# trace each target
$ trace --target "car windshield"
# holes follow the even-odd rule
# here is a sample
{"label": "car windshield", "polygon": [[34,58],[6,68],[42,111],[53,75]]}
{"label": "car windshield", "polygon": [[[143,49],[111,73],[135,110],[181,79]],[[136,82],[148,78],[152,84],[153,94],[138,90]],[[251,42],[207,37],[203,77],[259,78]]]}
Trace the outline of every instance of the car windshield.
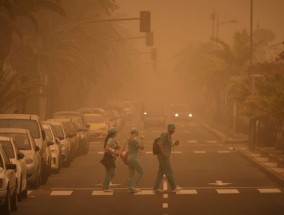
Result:
{"label": "car windshield", "polygon": [[55,132],[55,136],[60,139],[64,139],[64,133],[61,125],[52,125],[52,127],[53,127]]}
{"label": "car windshield", "polygon": [[39,127],[37,121],[33,120],[21,119],[0,119],[0,128],[21,128],[30,130],[31,133],[33,137],[37,139],[40,138],[40,132]]}
{"label": "car windshield", "polygon": [[44,129],[46,135],[46,139],[49,141],[53,141],[53,137],[50,129]]}
{"label": "car windshield", "polygon": [[86,119],[88,123],[103,123],[104,121],[104,120],[103,116],[99,115],[86,115]]}
{"label": "car windshield", "polygon": [[20,150],[31,150],[31,144],[29,140],[28,135],[25,133],[1,133],[1,135],[7,136],[13,138],[15,141],[15,143]]}
{"label": "car windshield", "polygon": [[15,158],[15,154],[13,148],[13,147],[10,141],[6,141],[0,140],[0,143],[5,151],[9,159],[14,158]]}

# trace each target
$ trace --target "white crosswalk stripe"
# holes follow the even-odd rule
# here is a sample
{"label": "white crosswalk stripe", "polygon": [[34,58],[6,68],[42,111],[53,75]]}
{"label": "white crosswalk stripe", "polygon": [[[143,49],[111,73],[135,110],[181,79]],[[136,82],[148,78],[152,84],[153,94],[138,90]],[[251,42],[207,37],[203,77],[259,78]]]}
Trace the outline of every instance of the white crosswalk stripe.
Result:
{"label": "white crosswalk stripe", "polygon": [[270,189],[267,188],[263,189],[258,189],[259,192],[263,194],[271,194],[278,193],[282,193],[282,191],[280,189],[276,188],[272,188]]}
{"label": "white crosswalk stripe", "polygon": [[92,194],[92,196],[112,196],[113,194],[113,192],[98,191],[93,191]]}
{"label": "white crosswalk stripe", "polygon": [[178,195],[196,195],[197,194],[197,190],[182,190],[176,193]]}
{"label": "white crosswalk stripe", "polygon": [[73,192],[74,191],[52,191],[50,194],[50,196],[71,196]]}
{"label": "white crosswalk stripe", "polygon": [[208,152],[204,151],[195,151],[192,153],[199,154],[206,154]]}
{"label": "white crosswalk stripe", "polygon": [[238,189],[216,189],[217,193],[220,194],[239,194],[240,193]]}

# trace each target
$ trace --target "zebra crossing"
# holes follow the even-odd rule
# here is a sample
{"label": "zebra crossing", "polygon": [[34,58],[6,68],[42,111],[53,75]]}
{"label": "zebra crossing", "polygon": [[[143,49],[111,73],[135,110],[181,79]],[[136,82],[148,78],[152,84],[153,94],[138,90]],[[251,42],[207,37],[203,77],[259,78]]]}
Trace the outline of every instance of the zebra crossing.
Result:
{"label": "zebra crossing", "polygon": [[[176,193],[173,193],[170,191],[165,190],[163,194],[163,198],[167,198],[171,195],[190,195],[188,196],[206,195],[209,191],[211,194],[222,195],[234,195],[247,193],[252,191],[256,194],[262,195],[275,194],[279,194],[284,195],[284,190],[280,188],[246,188],[242,187],[238,188],[239,187],[217,188],[204,188],[192,188],[184,189]],[[73,196],[83,191],[79,189],[75,190],[70,190],[64,189],[66,190],[32,190],[28,191],[28,197],[39,197],[43,195],[47,195],[51,197],[68,197]],[[84,192],[85,195],[92,197],[96,196],[99,197],[120,195],[124,195],[128,193],[128,189],[118,188],[120,189],[115,189],[111,192],[105,192],[102,190],[89,190],[89,192]],[[128,194],[135,196],[160,196],[159,194],[155,194],[150,188],[144,189],[142,188],[140,192],[133,194]]]}

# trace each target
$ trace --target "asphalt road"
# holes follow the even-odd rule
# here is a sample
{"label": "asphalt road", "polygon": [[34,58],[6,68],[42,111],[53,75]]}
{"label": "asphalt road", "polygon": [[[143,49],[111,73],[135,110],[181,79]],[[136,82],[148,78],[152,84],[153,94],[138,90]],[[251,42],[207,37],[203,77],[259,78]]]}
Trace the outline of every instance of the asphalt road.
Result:
{"label": "asphalt road", "polygon": [[[244,215],[271,215],[284,215],[284,189],[267,176],[260,170],[239,155],[234,149],[232,145],[222,143],[199,123],[184,124],[179,122],[174,139],[180,139],[181,146],[175,148],[171,160],[174,168],[176,180],[184,190],[177,194],[172,193],[166,181],[160,186],[165,190],[164,194],[154,195],[151,190],[153,185],[158,166],[156,157],[151,154],[151,146],[153,139],[161,134],[162,128],[154,128],[142,129],[145,139],[146,150],[139,156],[145,173],[140,185],[143,191],[136,196],[127,192],[127,167],[118,159],[117,164],[117,174],[112,183],[113,193],[105,193],[101,191],[100,185],[104,177],[104,170],[99,161],[102,157],[103,147],[103,142],[92,142],[89,155],[78,157],[69,167],[62,170],[60,174],[55,174],[51,176],[46,184],[37,190],[30,190],[28,199],[18,204],[18,211],[12,214],[31,215],[73,215],[77,214],[88,215],[96,214],[101,215],[117,214],[122,215],[142,214],[155,215],[179,215],[196,214],[201,215],[205,214]],[[137,118],[127,122],[126,126],[119,132],[119,139],[122,145],[128,134],[129,129],[133,126],[143,127]]]}

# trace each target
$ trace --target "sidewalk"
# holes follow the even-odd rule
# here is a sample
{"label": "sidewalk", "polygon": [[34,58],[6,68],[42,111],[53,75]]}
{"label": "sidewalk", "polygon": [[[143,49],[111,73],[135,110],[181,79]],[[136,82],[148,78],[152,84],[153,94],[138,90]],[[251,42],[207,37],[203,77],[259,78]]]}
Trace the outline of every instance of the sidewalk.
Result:
{"label": "sidewalk", "polygon": [[284,151],[275,149],[274,147],[256,147],[254,151],[250,151],[248,148],[248,137],[245,135],[235,135],[227,134],[223,131],[218,130],[220,129],[213,128],[209,125],[205,124],[203,125],[213,133],[225,143],[234,143],[235,148],[240,154],[251,162],[256,165],[267,173],[271,177],[275,179],[276,181],[282,185],[284,185]]}

